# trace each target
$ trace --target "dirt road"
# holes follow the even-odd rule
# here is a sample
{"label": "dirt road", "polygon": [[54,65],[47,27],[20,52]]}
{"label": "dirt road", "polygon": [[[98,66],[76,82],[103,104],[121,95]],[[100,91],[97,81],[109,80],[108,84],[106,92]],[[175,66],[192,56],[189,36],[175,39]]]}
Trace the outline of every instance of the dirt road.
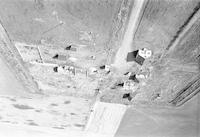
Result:
{"label": "dirt road", "polygon": [[145,0],[135,0],[133,6],[131,10],[131,12],[128,23],[121,46],[118,51],[116,55],[115,61],[114,64],[115,67],[123,71],[123,70],[127,68],[127,64],[128,65],[126,61],[126,57],[128,52],[131,52],[133,44],[132,46],[132,44],[134,37],[135,34],[137,30],[138,26],[140,22],[140,17],[141,19],[143,12],[143,8],[146,6],[144,5],[148,2]]}

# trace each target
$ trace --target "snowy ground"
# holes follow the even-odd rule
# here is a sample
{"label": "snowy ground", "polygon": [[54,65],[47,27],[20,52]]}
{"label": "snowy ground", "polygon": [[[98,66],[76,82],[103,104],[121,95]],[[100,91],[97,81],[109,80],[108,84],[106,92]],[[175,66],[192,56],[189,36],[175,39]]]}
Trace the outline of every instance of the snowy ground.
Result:
{"label": "snowy ground", "polygon": [[[90,112],[91,100],[76,97],[71,97],[64,95],[56,95],[34,94],[28,93],[20,84],[13,74],[11,69],[7,67],[5,63],[0,59],[0,66],[1,64],[0,73],[0,132],[0,137],[18,136],[14,134],[19,134],[19,137],[23,137],[23,135],[27,136],[26,134],[30,132],[34,133],[30,135],[40,135],[44,131],[44,136],[49,135],[45,133],[52,130],[57,131],[54,133],[64,132],[68,130],[82,131],[86,125],[88,117]],[[35,130],[38,131],[34,134]],[[10,132],[11,129],[14,132]]]}
{"label": "snowy ground", "polygon": [[85,99],[80,98],[76,98],[64,96],[46,96],[32,97],[25,97],[5,96],[0,96],[0,123],[9,123],[17,125],[27,125],[32,126],[47,127],[59,129],[63,130],[68,129],[72,129],[83,130],[85,126],[86,122],[88,118],[89,112],[90,101]]}

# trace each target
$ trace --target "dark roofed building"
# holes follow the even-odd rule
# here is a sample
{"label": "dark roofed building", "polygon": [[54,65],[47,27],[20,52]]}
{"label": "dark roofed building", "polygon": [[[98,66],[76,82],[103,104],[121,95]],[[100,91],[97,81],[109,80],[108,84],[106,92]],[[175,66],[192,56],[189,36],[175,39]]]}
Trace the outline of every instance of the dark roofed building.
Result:
{"label": "dark roofed building", "polygon": [[134,82],[139,83],[139,80],[137,79],[135,74],[133,74],[129,76],[129,80],[133,80]]}
{"label": "dark roofed building", "polygon": [[138,54],[139,50],[135,50],[137,51],[129,52],[127,55],[127,62],[131,62],[134,61],[138,63],[139,65],[143,65],[143,64],[145,60],[143,57]]}
{"label": "dark roofed building", "polygon": [[74,45],[70,45],[66,47],[65,50],[76,51],[77,51],[76,47]]}
{"label": "dark roofed building", "polygon": [[53,56],[53,59],[61,60],[62,61],[66,61],[69,57],[70,56],[55,54],[57,55]]}

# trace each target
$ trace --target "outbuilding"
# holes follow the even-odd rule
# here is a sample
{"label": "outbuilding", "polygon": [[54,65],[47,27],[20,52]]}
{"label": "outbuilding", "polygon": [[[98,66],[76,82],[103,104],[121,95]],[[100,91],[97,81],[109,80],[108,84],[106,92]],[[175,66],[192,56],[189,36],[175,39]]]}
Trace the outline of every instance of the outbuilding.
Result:
{"label": "outbuilding", "polygon": [[62,61],[66,61],[69,57],[70,56],[55,54],[57,55],[53,56],[53,59],[61,60]]}
{"label": "outbuilding", "polygon": [[130,62],[134,61],[138,63],[139,65],[143,65],[143,64],[145,60],[145,58],[144,58],[138,54],[139,52],[139,50],[135,50],[137,51],[130,52],[128,53],[127,58],[127,62]]}
{"label": "outbuilding", "polygon": [[152,56],[152,51],[147,49],[148,48],[141,48],[143,49],[136,50],[132,52],[129,52],[127,56],[127,62],[135,61],[136,62],[140,65],[144,65],[143,64],[145,60],[146,59]]}
{"label": "outbuilding", "polygon": [[77,51],[77,47],[76,49],[75,45],[71,45],[73,44],[69,45],[64,49],[66,50],[73,51]]}

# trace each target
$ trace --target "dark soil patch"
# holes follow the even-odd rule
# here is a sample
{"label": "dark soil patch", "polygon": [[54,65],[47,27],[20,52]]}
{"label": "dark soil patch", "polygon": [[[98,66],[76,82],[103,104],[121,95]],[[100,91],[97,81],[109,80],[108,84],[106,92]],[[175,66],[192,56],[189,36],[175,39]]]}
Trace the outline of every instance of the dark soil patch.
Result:
{"label": "dark soil patch", "polygon": [[58,104],[52,103],[51,106],[58,106]]}
{"label": "dark soil patch", "polygon": [[72,102],[70,101],[65,101],[64,104],[70,104]]}
{"label": "dark soil patch", "polygon": [[14,104],[13,105],[15,108],[27,110],[28,109],[34,109],[34,108],[27,105]]}
{"label": "dark soil patch", "polygon": [[85,127],[85,125],[81,124],[74,124],[74,126],[79,127]]}
{"label": "dark soil patch", "polygon": [[54,127],[52,128],[61,129],[65,129],[62,127]]}
{"label": "dark soil patch", "polygon": [[29,124],[28,122],[28,125],[35,126],[40,126],[38,124],[34,122],[30,122]]}

